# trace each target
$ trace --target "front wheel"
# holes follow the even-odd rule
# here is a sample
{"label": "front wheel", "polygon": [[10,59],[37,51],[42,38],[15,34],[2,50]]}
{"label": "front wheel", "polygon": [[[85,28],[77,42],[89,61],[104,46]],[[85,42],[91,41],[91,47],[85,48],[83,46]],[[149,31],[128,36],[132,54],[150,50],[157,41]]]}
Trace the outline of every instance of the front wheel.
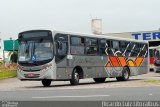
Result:
{"label": "front wheel", "polygon": [[72,73],[72,78],[70,80],[70,84],[73,85],[78,85],[79,83],[79,76],[80,78],[78,71],[77,73],[77,69],[74,69]]}
{"label": "front wheel", "polygon": [[101,83],[105,82],[105,79],[107,78],[93,78],[93,80],[97,83]]}
{"label": "front wheel", "polygon": [[116,77],[117,81],[125,81],[129,80],[130,73],[128,68],[126,67],[124,67],[122,71],[122,76],[120,77]]}
{"label": "front wheel", "polygon": [[49,87],[51,84],[51,80],[47,79],[43,79],[42,82],[43,86],[45,87]]}

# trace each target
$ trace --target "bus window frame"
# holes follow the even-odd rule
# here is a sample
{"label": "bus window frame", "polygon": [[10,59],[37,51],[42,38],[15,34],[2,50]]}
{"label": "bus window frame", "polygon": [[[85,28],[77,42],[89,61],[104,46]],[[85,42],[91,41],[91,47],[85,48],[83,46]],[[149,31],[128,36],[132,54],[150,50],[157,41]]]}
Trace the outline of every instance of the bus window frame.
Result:
{"label": "bus window frame", "polygon": [[[54,50],[55,58],[55,62],[58,63],[62,61],[66,56],[67,58],[67,56],[69,53],[69,38],[68,37],[70,36],[68,34],[62,33],[56,33],[54,37]],[[67,49],[65,50],[67,51],[66,54],[62,55],[59,55],[57,51],[58,51],[57,44],[58,39],[56,39],[57,34],[58,35],[63,35],[67,37],[64,39],[68,39],[65,41],[61,41],[61,42],[65,42],[66,44]],[[62,57],[63,55],[63,58],[59,58],[57,57]],[[57,58],[61,60],[56,60]]]}
{"label": "bus window frame", "polygon": [[[107,47],[105,46],[106,47],[102,47],[100,46],[101,40],[105,40],[108,45],[108,49],[109,47],[110,49],[111,44],[111,40],[109,39],[103,38],[99,38],[98,43],[99,51],[99,55],[108,56],[106,53],[106,49]],[[104,48],[105,49],[105,53],[104,54],[100,52],[102,51],[100,51],[101,49],[99,48]],[[109,41],[109,45],[108,43]]]}
{"label": "bus window frame", "polygon": [[[76,35],[69,35],[69,42],[68,40],[69,46],[69,51],[71,55],[83,56],[87,55],[85,53],[85,37]],[[73,54],[71,51],[71,45],[72,47],[71,42],[72,42],[71,39],[73,37],[81,38],[82,39],[83,37],[84,41],[84,54]],[[76,45],[75,44],[75,46],[76,46]],[[79,46],[80,46],[80,45],[79,44]]]}
{"label": "bus window frame", "polygon": [[[98,42],[100,38],[93,37],[85,37],[85,55],[88,56],[99,56],[100,55],[99,50],[99,43]],[[87,49],[86,40],[87,38],[90,39],[96,39],[97,41],[97,46],[96,44],[97,49],[97,53],[95,54],[87,54],[86,47]],[[88,46],[91,47],[96,47],[94,46]]]}

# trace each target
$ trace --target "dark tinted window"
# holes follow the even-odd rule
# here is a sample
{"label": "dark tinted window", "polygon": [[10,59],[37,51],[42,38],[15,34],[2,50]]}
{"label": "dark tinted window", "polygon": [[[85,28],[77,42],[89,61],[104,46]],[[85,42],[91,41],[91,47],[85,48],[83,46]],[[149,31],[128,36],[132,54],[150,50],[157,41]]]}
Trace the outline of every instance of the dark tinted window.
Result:
{"label": "dark tinted window", "polygon": [[154,57],[154,50],[152,49],[149,50],[150,57]]}
{"label": "dark tinted window", "polygon": [[86,54],[92,54],[93,55],[98,54],[98,43],[96,38],[86,38]]}
{"label": "dark tinted window", "polygon": [[99,46],[100,52],[99,50],[100,54],[106,54],[105,50],[106,50],[107,41],[105,40],[100,40],[99,42]]}
{"label": "dark tinted window", "polygon": [[82,37],[71,36],[71,48],[70,46],[71,50],[71,54],[82,55],[84,54],[84,38]]}
{"label": "dark tinted window", "polygon": [[112,48],[115,49],[119,49],[119,41],[112,41]]}
{"label": "dark tinted window", "polygon": [[148,51],[148,48],[146,44],[135,43],[133,41],[131,44],[130,42],[126,49],[126,56],[135,57],[147,57],[148,53],[147,55]]}
{"label": "dark tinted window", "polygon": [[120,46],[119,41],[114,40],[111,42],[112,48],[108,51],[110,51],[110,55],[114,55],[118,56],[121,55]]}
{"label": "dark tinted window", "polygon": [[[99,50],[100,54],[106,54],[108,55],[109,50],[108,52],[110,45],[110,41],[108,40],[102,39],[104,40],[99,40]],[[106,52],[107,52],[108,53],[106,53]]]}
{"label": "dark tinted window", "polygon": [[101,48],[106,47],[107,42],[104,38],[103,40],[100,40],[99,45]]}
{"label": "dark tinted window", "polygon": [[68,51],[68,35],[64,34],[56,34],[55,39],[55,43],[56,51],[55,49],[56,57],[56,62],[60,61],[61,60],[67,55]]}
{"label": "dark tinted window", "polygon": [[148,57],[148,45],[147,44],[143,44],[142,46],[141,44],[141,51],[140,56],[144,57]]}
{"label": "dark tinted window", "polygon": [[86,38],[86,45],[89,46],[97,46],[97,39],[93,38]]}
{"label": "dark tinted window", "polygon": [[140,53],[140,48],[138,43],[133,43],[133,47],[131,49],[131,55],[129,56],[133,57],[137,57]]}
{"label": "dark tinted window", "polygon": [[120,48],[126,48],[128,44],[128,43],[124,41],[120,41]]}
{"label": "dark tinted window", "polygon": [[120,50],[123,56],[128,56],[130,51],[129,47],[128,49],[129,45],[129,42],[125,41],[120,41]]}

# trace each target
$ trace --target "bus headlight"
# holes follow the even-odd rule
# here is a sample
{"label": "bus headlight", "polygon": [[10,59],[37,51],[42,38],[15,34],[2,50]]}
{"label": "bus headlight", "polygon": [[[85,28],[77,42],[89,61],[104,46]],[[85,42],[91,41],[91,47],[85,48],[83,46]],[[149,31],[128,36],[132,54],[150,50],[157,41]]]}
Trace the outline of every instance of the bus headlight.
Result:
{"label": "bus headlight", "polygon": [[48,64],[43,66],[42,67],[42,71],[48,71],[50,68],[51,70],[52,64]]}

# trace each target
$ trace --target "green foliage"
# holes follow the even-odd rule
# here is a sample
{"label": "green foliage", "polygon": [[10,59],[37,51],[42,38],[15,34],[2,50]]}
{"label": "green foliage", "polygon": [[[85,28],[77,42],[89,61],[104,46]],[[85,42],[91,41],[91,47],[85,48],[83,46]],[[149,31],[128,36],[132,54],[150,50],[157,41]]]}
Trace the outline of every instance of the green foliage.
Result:
{"label": "green foliage", "polygon": [[15,63],[11,64],[8,65],[6,67],[5,64],[2,64],[0,67],[0,80],[3,79],[14,77],[16,77],[17,73],[16,70],[17,72],[17,64]]}
{"label": "green foliage", "polygon": [[10,59],[12,63],[16,63],[18,58],[18,54],[15,50],[11,55]]}
{"label": "green foliage", "polygon": [[16,77],[17,74],[16,71],[7,71],[3,72],[0,72],[0,80],[3,79],[14,77]]}

